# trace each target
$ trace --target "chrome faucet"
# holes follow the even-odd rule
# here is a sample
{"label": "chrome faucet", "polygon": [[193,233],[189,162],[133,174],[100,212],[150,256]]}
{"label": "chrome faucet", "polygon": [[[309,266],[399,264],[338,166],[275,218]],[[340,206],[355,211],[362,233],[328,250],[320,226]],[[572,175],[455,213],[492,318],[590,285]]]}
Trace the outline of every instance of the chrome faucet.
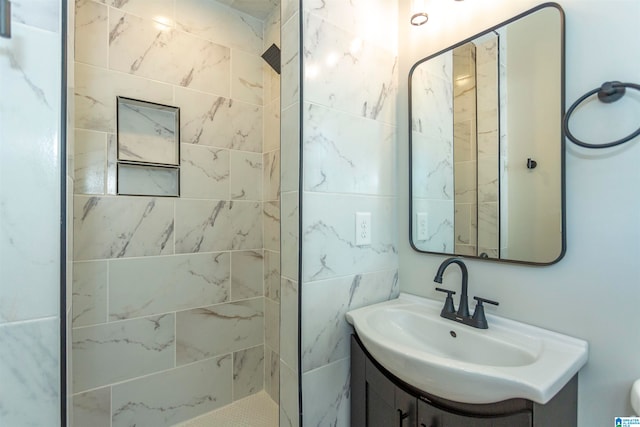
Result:
{"label": "chrome faucet", "polygon": [[452,296],[456,292],[437,287],[436,290],[442,292],[447,293],[445,304],[441,312],[441,317],[456,321],[476,328],[487,329],[488,325],[484,311],[484,302],[498,306],[498,302],[478,297],[473,297],[477,302],[473,316],[470,315],[468,305],[468,271],[463,261],[458,258],[449,258],[441,263],[434,279],[434,282],[442,284],[444,272],[448,266],[454,263],[460,267],[462,274],[462,286],[459,306],[456,312]]}

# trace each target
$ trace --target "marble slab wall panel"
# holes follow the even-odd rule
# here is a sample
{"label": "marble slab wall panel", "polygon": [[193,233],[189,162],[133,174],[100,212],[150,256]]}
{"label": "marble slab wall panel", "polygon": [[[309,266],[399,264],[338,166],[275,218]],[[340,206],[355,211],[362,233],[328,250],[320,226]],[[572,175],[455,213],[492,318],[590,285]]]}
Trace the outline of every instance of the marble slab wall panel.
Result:
{"label": "marble slab wall panel", "polygon": [[263,179],[263,163],[262,154],[258,153],[248,153],[233,150],[230,154],[230,167],[231,171],[230,186],[230,196],[232,200],[262,200],[263,186],[262,177]]}
{"label": "marble slab wall panel", "polygon": [[80,392],[136,377],[175,367],[175,316],[171,314],[144,318],[74,329],[73,334],[73,366],[74,392]]}
{"label": "marble slab wall panel", "polygon": [[289,279],[283,278],[281,286],[281,319],[280,332],[281,336],[280,343],[280,356],[283,362],[289,365],[289,367],[297,372],[298,368],[298,321],[299,307],[298,282]]}
{"label": "marble slab wall panel", "polygon": [[262,135],[263,107],[234,100],[227,98],[176,87],[175,92],[175,105],[181,108],[181,142],[253,152],[261,152],[262,146]]}
{"label": "marble slab wall panel", "polygon": [[309,103],[304,103],[304,156],[312,161],[306,162],[304,170],[304,189],[308,191],[338,193],[350,193],[384,195],[393,195],[396,191],[396,168],[395,127],[377,121],[341,113],[331,109]]}
{"label": "marble slab wall panel", "polygon": [[74,194],[105,194],[105,183],[106,175],[105,170],[107,150],[107,133],[89,131],[81,129],[76,129],[74,137],[75,141],[74,154]]}
{"label": "marble slab wall panel", "polygon": [[176,253],[190,253],[232,250],[261,249],[263,245],[262,232],[262,202],[234,201],[217,201],[183,200],[176,207]]}
{"label": "marble slab wall panel", "polygon": [[52,32],[57,32],[60,25],[60,2],[56,0],[14,0],[12,3],[11,18],[13,23],[19,23],[28,26]]}
{"label": "marble slab wall panel", "polygon": [[348,276],[305,284],[302,311],[304,313],[302,325],[302,356],[303,372],[307,372],[344,358],[348,358],[350,353],[350,337],[353,332],[352,327],[346,322],[345,314],[351,310],[395,298],[399,294],[398,276],[397,269],[386,271]]}
{"label": "marble slab wall panel", "polygon": [[80,0],[75,2],[75,30],[76,34],[75,53],[75,60],[84,63],[106,68],[108,65],[108,6],[100,2],[89,0]]}
{"label": "marble slab wall panel", "polygon": [[144,426],[168,427],[231,403],[232,399],[232,358],[230,354],[216,358],[210,359],[114,386],[112,392],[112,427]]}
{"label": "marble slab wall panel", "polygon": [[263,67],[264,61],[259,55],[247,53],[237,49],[233,49],[231,56],[231,97],[248,103],[259,105],[264,105],[264,100]]}
{"label": "marble slab wall panel", "polygon": [[282,129],[281,168],[281,175],[280,184],[282,193],[288,192],[297,191],[299,186],[300,160],[300,103],[295,103],[284,109],[283,108],[281,125]]}
{"label": "marble slab wall panel", "polygon": [[74,203],[74,260],[83,260],[173,254],[173,246],[174,216],[173,218],[174,201],[168,199],[140,197],[133,198],[111,197],[90,197],[76,195]]}
{"label": "marble slab wall panel", "polygon": [[[59,151],[60,89],[60,38],[58,34],[18,23],[13,24],[11,39],[0,38],[2,93],[0,104],[0,216],[0,279],[0,323],[58,316],[60,254],[59,250],[60,216],[60,171],[62,160]],[[28,2],[20,2],[24,7],[23,12],[29,10],[36,13],[33,21],[19,10],[14,12],[24,17],[23,21],[48,27],[51,22],[58,23],[59,13],[49,15],[49,5],[41,13],[31,7]],[[59,7],[59,2],[52,1],[50,6]]]}
{"label": "marble slab wall panel", "polygon": [[73,311],[73,327],[93,325],[107,322],[107,311],[108,267],[106,261],[91,261],[87,262],[77,262],[73,264],[73,295],[72,299]]}
{"label": "marble slab wall panel", "polygon": [[111,320],[119,320],[177,311],[228,301],[230,296],[230,261],[231,257],[229,253],[216,253],[212,254],[194,254],[159,257],[148,257],[109,261],[109,316]]}
{"label": "marble slab wall panel", "polygon": [[396,2],[387,0],[352,0],[348,2],[341,0],[304,0],[304,10],[313,13],[340,28],[348,29],[359,37],[355,40],[370,42],[393,53],[397,52],[397,32],[389,31],[380,31],[380,29],[388,27],[390,23],[396,23],[398,19],[398,8]]}
{"label": "marble slab wall panel", "polygon": [[295,103],[300,101],[300,63],[299,46],[300,42],[299,15],[296,11],[288,20],[282,19],[283,25],[281,35],[282,39],[281,54],[281,78],[282,82],[281,89],[281,107],[285,109]]}
{"label": "marble slab wall panel", "polygon": [[0,396],[0,425],[5,426],[37,427],[52,425],[52,420],[60,420],[60,376],[59,355],[60,351],[59,318],[54,317],[35,321],[0,324]]}
{"label": "marble slab wall panel", "polygon": [[181,144],[181,158],[180,175],[181,197],[187,198],[210,199],[218,199],[225,200],[229,199],[230,173],[230,157],[229,150],[191,144]]}
{"label": "marble slab wall panel", "polygon": [[366,41],[354,46],[353,40],[358,36],[349,30],[338,27],[312,13],[305,13],[304,18],[305,33],[304,42],[304,62],[305,76],[304,97],[306,101],[317,103],[354,115],[378,120],[385,123],[395,124],[397,88],[397,55]]}
{"label": "marble slab wall panel", "polygon": [[263,270],[265,253],[262,251],[239,251],[231,253],[231,300],[234,301],[262,296],[265,294],[264,287],[264,277]]}
{"label": "marble slab wall panel", "polygon": [[259,345],[264,343],[264,298],[260,297],[252,299],[216,305],[177,313],[176,333],[178,339],[176,352],[177,364],[181,365]]}
{"label": "marble slab wall panel", "polygon": [[279,405],[280,399],[280,375],[279,371],[280,367],[280,359],[279,354],[268,347],[265,347],[264,388],[275,403]]}
{"label": "marble slab wall panel", "polygon": [[[307,282],[358,273],[392,269],[397,266],[397,232],[393,226],[396,222],[395,197],[361,197],[361,196],[313,193],[306,193],[304,200],[303,252],[302,277]],[[372,216],[372,244],[361,246],[355,245],[355,212],[370,212]]]}
{"label": "marble slab wall panel", "polygon": [[224,96],[230,96],[231,57],[229,47],[205,40],[168,27],[159,29],[157,23],[111,9],[109,20],[109,65],[111,69],[176,85],[195,89]]}
{"label": "marble slab wall panel", "polygon": [[116,133],[116,96],[120,95],[143,100],[167,105],[172,103],[173,94],[171,85],[116,71],[113,71],[76,62],[75,69],[75,127],[105,132]]}
{"label": "marble slab wall panel", "polygon": [[263,25],[262,21],[218,3],[207,0],[181,0],[176,11],[176,28],[217,43],[258,55],[262,54],[263,42]]}
{"label": "marble slab wall panel", "polygon": [[297,427],[300,425],[299,394],[299,387],[297,370],[294,370],[285,363],[281,363],[279,371],[280,373],[280,398],[279,427]]}
{"label": "marble slab wall panel", "polygon": [[265,347],[261,345],[255,347],[233,353],[233,401],[238,400],[256,393],[260,391],[264,388],[264,373]]}
{"label": "marble slab wall panel", "polygon": [[350,425],[350,359],[346,358],[332,363],[315,370],[303,374],[302,381],[303,405],[304,409],[303,416],[304,425],[319,426],[325,425],[340,426]]}
{"label": "marble slab wall panel", "polygon": [[77,394],[73,397],[73,411],[71,415],[73,419],[73,425],[77,427],[89,426],[94,427],[111,427],[111,387],[102,388],[83,393]]}

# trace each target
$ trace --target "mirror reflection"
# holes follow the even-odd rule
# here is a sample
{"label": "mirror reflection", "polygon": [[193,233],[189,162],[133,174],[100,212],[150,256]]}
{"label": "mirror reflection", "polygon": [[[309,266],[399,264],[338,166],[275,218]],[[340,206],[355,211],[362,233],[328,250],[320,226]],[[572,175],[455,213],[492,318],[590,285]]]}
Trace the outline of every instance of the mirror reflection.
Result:
{"label": "mirror reflection", "polygon": [[506,23],[417,63],[410,72],[411,153],[411,237],[414,248],[420,251],[511,261],[547,264],[559,260],[564,252],[563,217],[563,139],[561,125],[563,106],[563,14],[558,6],[544,6],[532,10]]}

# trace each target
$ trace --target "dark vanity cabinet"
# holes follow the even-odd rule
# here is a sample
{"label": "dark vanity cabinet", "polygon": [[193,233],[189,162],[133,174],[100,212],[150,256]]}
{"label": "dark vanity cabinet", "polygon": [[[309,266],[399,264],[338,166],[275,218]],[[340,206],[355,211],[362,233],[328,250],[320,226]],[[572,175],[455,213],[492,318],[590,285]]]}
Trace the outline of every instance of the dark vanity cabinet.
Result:
{"label": "dark vanity cabinet", "polygon": [[351,344],[351,427],[558,427],[577,427],[577,375],[545,406],[523,399],[513,399],[492,404],[475,405],[449,401],[418,390],[396,378],[376,362],[366,350],[357,337],[353,334]]}

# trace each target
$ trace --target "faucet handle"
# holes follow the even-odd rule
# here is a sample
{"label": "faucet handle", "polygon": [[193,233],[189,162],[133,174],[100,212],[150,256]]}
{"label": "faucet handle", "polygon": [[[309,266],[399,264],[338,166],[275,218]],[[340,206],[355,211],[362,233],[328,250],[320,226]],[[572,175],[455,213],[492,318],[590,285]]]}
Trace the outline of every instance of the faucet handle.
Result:
{"label": "faucet handle", "polygon": [[485,303],[491,304],[497,306],[499,305],[499,302],[483,298],[475,296],[474,297],[474,298],[477,302],[478,300],[478,305],[482,305],[482,303],[487,302]]}
{"label": "faucet handle", "polygon": [[455,295],[456,293],[457,292],[453,291],[437,287],[436,286],[436,291],[447,293],[447,298],[446,296],[445,304],[441,312],[441,314],[448,313],[454,313],[455,309],[453,300],[452,295]]}
{"label": "faucet handle", "polygon": [[474,296],[474,298],[477,302],[472,319],[473,326],[480,329],[488,329],[488,323],[485,315],[483,303],[485,302],[491,304],[495,305],[499,305],[499,303],[495,301],[487,299]]}

